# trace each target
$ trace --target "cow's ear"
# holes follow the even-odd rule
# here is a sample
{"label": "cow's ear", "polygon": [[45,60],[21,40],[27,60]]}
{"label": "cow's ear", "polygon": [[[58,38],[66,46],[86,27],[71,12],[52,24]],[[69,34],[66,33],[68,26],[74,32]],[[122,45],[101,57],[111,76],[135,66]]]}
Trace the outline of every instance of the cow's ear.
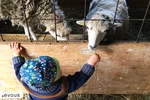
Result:
{"label": "cow's ear", "polygon": [[122,24],[120,23],[114,23],[114,27],[122,27]]}
{"label": "cow's ear", "polygon": [[87,24],[83,21],[85,20],[80,20],[75,22],[80,25],[85,26]]}

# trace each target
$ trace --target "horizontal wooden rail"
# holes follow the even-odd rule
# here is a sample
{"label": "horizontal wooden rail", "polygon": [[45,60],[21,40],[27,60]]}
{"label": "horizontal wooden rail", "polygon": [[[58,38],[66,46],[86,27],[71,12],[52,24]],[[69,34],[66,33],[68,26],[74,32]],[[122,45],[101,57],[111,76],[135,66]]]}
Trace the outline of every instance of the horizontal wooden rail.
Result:
{"label": "horizontal wooden rail", "polygon": [[[30,41],[25,34],[15,34],[5,33],[7,34],[4,33],[2,34],[1,35],[2,38],[0,38],[0,41],[24,41],[25,42]],[[53,37],[49,34],[36,34],[36,35],[38,39],[38,41],[45,42],[55,42],[56,41],[54,37]],[[69,36],[69,40],[72,41],[78,41],[83,40],[83,35],[81,34],[70,34]]]}
{"label": "horizontal wooden rail", "polygon": [[[85,85],[75,92],[73,93],[79,93],[102,94],[134,94],[136,93],[141,94],[145,94],[150,92],[150,52],[149,54],[150,48],[150,43],[148,42],[143,42],[139,43],[133,42],[117,42],[110,45],[100,45],[100,47],[95,51],[89,51],[87,48],[87,43],[80,42],[64,43],[53,43],[51,44],[47,42],[21,42],[21,43],[26,49],[26,53],[24,56],[28,59],[36,57],[42,55],[48,55],[54,57],[56,57],[60,62],[61,67],[64,75],[72,74],[76,71],[81,69],[82,66],[90,56],[94,52],[98,53],[101,57],[101,61],[96,65],[96,70],[94,74]],[[9,48],[9,42],[0,42],[0,92],[7,91],[7,92],[11,91],[18,92],[26,92],[23,88],[22,86],[17,80],[14,74],[14,72],[11,59],[12,57],[12,53],[10,49]]]}

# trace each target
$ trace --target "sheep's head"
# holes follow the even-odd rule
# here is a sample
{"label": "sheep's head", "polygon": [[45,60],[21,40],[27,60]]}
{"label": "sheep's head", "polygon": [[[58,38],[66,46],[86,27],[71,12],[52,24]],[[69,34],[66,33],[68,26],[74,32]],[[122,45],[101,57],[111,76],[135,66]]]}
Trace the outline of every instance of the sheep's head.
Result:
{"label": "sheep's head", "polygon": [[55,27],[54,23],[49,22],[49,23],[45,25],[47,29],[45,30],[48,32],[55,38],[56,38],[56,33],[57,35],[57,40],[60,41],[67,41],[69,39],[69,35],[71,32],[72,31],[70,27],[68,26],[66,21],[62,21],[64,22],[60,22],[56,23],[56,29],[55,31]]}
{"label": "sheep's head", "polygon": [[[86,19],[85,24],[83,20],[79,21],[77,21],[77,24],[85,26],[83,25],[85,25],[87,29],[86,32],[87,30],[88,36],[88,49],[91,50],[95,50],[99,44],[104,38],[111,27],[112,27],[113,23],[112,22],[114,21],[110,21],[109,17],[107,17],[103,15],[95,18],[94,15],[92,19],[96,19],[98,20],[87,20]],[[115,27],[119,27],[123,24],[119,23],[114,23],[114,30],[115,28]]]}

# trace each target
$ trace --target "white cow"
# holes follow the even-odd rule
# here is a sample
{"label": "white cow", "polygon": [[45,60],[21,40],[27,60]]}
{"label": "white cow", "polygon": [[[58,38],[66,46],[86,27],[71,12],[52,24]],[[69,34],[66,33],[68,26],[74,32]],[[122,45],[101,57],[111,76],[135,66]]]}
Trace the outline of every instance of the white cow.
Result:
{"label": "white cow", "polygon": [[[41,25],[47,28],[46,29],[45,31],[47,31],[53,36],[56,38],[55,31],[55,25],[54,20],[56,16],[56,20],[56,25],[57,39],[60,40],[67,40],[67,36],[70,34],[71,30],[70,26],[69,28],[66,21],[64,20],[65,18],[64,12],[60,9],[57,3],[57,1],[55,2],[52,1],[54,0],[0,0],[0,17],[3,18],[10,18],[13,25],[20,25],[24,28],[25,34],[29,39],[31,34],[31,38],[33,38],[33,40],[37,40],[37,38],[35,34],[35,30],[37,30],[36,28]],[[55,17],[54,14],[54,9],[53,5],[55,4],[55,13],[56,15]],[[12,19],[13,18],[20,18],[16,20],[14,20]],[[51,19],[49,20],[42,20],[44,19]]]}
{"label": "white cow", "polygon": [[119,4],[117,10],[116,16],[115,19],[121,19],[119,20],[115,20],[115,22],[114,23],[114,18],[117,4],[118,0],[92,0],[92,2],[90,4],[88,15],[87,14],[85,24],[83,20],[79,21],[77,21],[77,24],[82,25],[86,24],[88,35],[88,46],[89,50],[95,50],[99,44],[104,38],[108,33],[109,30],[109,33],[111,29],[114,30],[110,33],[114,35],[113,32],[115,30],[118,28],[122,28],[122,32],[126,32],[128,28],[128,18],[129,20],[128,12],[128,8],[125,0],[119,0]]}

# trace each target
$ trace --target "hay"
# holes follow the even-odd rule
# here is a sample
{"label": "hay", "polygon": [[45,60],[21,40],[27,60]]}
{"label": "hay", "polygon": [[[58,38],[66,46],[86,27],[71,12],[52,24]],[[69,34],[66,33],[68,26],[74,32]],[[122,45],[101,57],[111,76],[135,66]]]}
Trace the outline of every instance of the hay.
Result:
{"label": "hay", "polygon": [[[112,94],[108,95],[102,94],[69,94],[68,99],[66,100],[150,100],[150,95],[135,94]],[[0,99],[3,100],[29,100],[28,94],[24,94],[24,97],[20,99],[11,99],[13,98],[9,99]]]}

